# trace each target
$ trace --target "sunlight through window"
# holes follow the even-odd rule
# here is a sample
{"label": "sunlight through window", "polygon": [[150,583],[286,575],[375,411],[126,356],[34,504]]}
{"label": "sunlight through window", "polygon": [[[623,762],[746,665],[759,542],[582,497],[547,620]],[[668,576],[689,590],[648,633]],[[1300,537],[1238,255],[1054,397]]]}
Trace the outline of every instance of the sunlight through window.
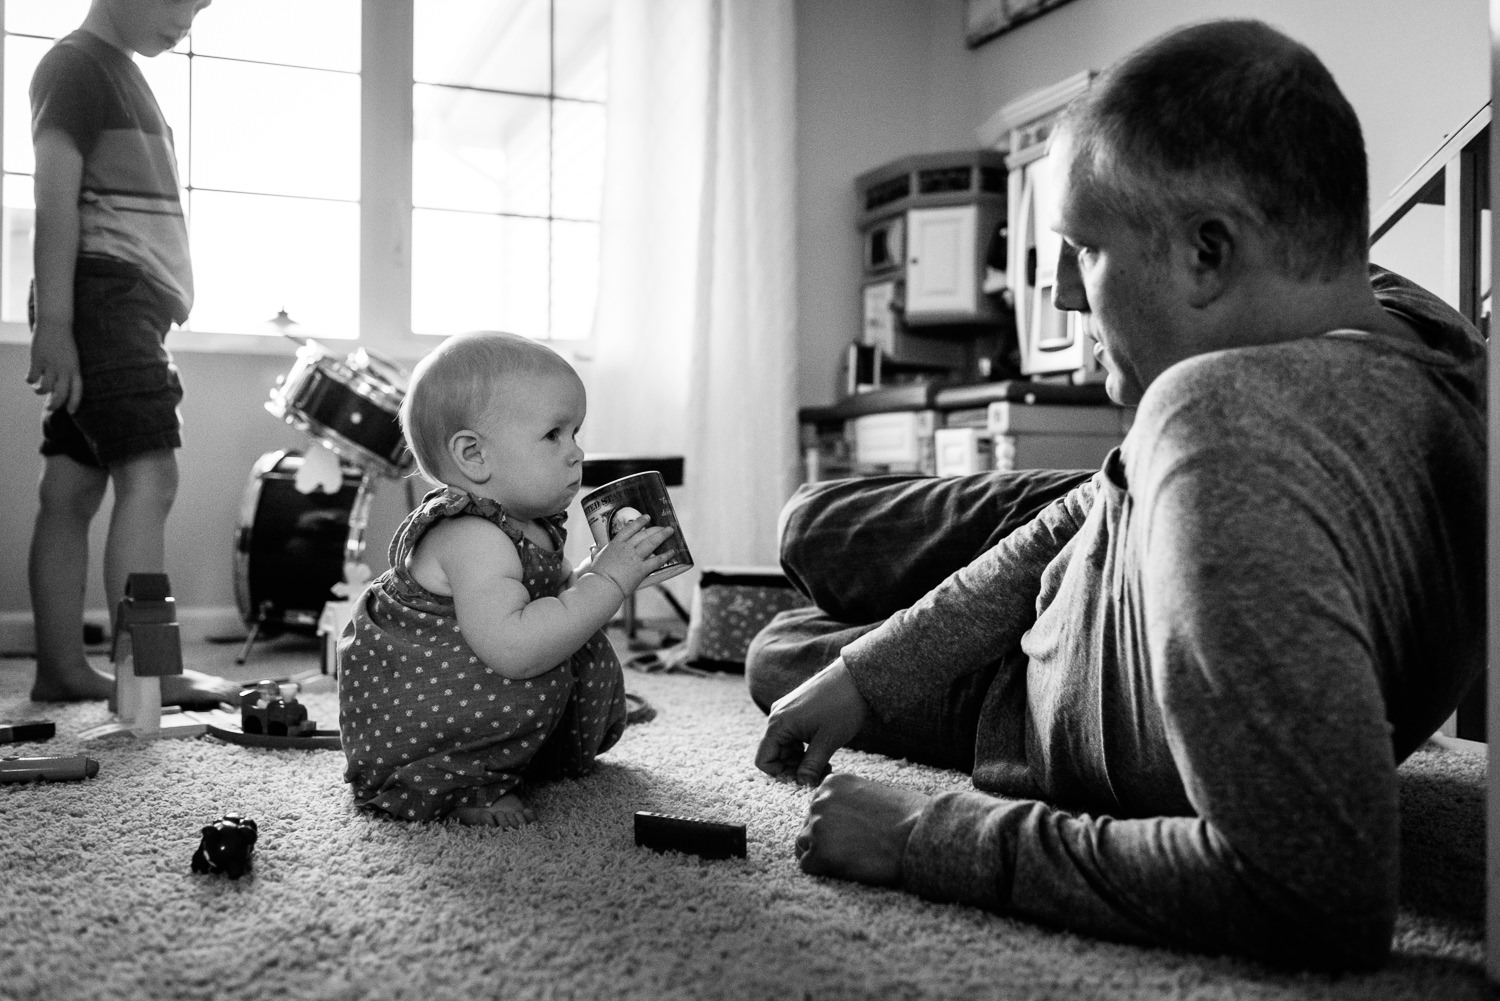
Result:
{"label": "sunlight through window", "polygon": [[[172,128],[190,233],[197,299],[186,329],[203,334],[278,336],[268,321],[283,309],[298,322],[300,335],[331,340],[361,339],[361,306],[377,318],[381,342],[481,328],[507,329],[542,339],[589,338],[597,289],[608,67],[608,0],[383,0],[377,7],[354,0],[258,0],[211,5],[175,51],[136,60]],[[34,236],[29,84],[38,61],[57,38],[78,28],[89,8],[89,0],[0,0],[4,11],[3,181],[0,185],[0,321],[24,325]],[[365,81],[363,32],[373,32],[377,53],[409,44],[412,72],[408,107],[392,107],[407,53],[380,62],[380,86]],[[403,298],[371,297],[371,289],[410,285],[409,327]],[[387,178],[401,178],[410,167],[410,212]],[[362,136],[362,106],[368,100],[380,127]],[[392,136],[410,135],[410,148],[391,148]],[[378,278],[361,272],[379,264]]]}

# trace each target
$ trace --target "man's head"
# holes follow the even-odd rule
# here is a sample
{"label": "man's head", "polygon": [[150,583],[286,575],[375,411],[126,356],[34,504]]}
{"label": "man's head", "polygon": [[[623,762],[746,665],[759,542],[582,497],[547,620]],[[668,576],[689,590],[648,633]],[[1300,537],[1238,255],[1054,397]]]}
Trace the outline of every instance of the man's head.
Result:
{"label": "man's head", "polygon": [[[1113,387],[1134,401],[1165,364],[1196,352],[1186,340],[1172,341],[1189,330],[1229,282],[1273,280],[1310,286],[1365,273],[1368,230],[1368,192],[1363,141],[1357,117],[1322,63],[1310,50],[1258,21],[1212,21],[1171,32],[1137,50],[1103,73],[1066,114],[1053,148],[1060,187],[1058,228],[1066,240],[1057,285],[1057,305],[1095,314]],[[1123,305],[1158,327],[1151,344],[1141,345],[1131,330],[1109,330],[1118,318],[1103,313]],[[1113,241],[1116,285],[1095,292],[1088,287],[1108,278],[1109,246],[1099,248],[1101,234]],[[1214,348],[1211,337],[1196,350]]]}

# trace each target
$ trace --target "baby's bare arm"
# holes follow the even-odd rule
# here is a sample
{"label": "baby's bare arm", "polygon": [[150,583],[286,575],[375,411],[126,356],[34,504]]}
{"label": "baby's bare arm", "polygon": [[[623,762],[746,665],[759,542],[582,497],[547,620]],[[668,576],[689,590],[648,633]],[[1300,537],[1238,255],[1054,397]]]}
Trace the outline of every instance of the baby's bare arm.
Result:
{"label": "baby's bare arm", "polygon": [[[592,572],[583,575],[559,596],[532,600],[524,584],[521,560],[514,543],[498,527],[480,518],[465,517],[438,524],[423,537],[413,555],[412,573],[432,591],[451,594],[460,630],[469,645],[487,666],[508,679],[532,678],[552,669],[576,651],[616,613],[626,593],[666,558],[649,556],[652,535],[634,544],[640,550],[632,555],[618,553],[605,566],[614,572],[604,573],[597,558]],[[609,548],[628,541],[624,532]],[[633,531],[628,538],[634,540],[643,533]]]}

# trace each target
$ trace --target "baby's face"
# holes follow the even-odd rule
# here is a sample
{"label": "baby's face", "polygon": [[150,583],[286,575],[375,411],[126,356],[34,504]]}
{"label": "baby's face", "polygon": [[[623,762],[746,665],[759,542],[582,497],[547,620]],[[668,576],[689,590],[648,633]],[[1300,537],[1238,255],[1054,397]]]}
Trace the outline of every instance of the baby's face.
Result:
{"label": "baby's face", "polygon": [[473,493],[496,500],[515,517],[533,519],[562,513],[580,489],[584,454],[577,440],[585,415],[586,401],[582,382],[570,371],[560,371],[501,379],[495,389],[496,405],[474,426],[488,479],[469,487]]}

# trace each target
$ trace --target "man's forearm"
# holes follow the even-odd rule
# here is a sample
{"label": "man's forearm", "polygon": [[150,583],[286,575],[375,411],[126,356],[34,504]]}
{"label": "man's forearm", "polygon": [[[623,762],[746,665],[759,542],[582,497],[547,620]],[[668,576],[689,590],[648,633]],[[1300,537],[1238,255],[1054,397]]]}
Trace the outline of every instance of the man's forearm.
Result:
{"label": "man's forearm", "polygon": [[1297,967],[1364,968],[1378,964],[1389,951],[1396,901],[1394,872],[1371,872],[1352,862],[1336,842],[1328,842],[1324,858],[1308,861],[1365,898],[1360,903],[1341,906],[1294,884],[1287,873],[1250,865],[1209,822],[1193,816],[1122,820],[1069,813],[1036,801],[1012,801],[966,792],[940,795],[927,807],[908,840],[902,867],[902,886],[929,899],[961,902],[1104,938],[1215,953],[1232,953]]}

